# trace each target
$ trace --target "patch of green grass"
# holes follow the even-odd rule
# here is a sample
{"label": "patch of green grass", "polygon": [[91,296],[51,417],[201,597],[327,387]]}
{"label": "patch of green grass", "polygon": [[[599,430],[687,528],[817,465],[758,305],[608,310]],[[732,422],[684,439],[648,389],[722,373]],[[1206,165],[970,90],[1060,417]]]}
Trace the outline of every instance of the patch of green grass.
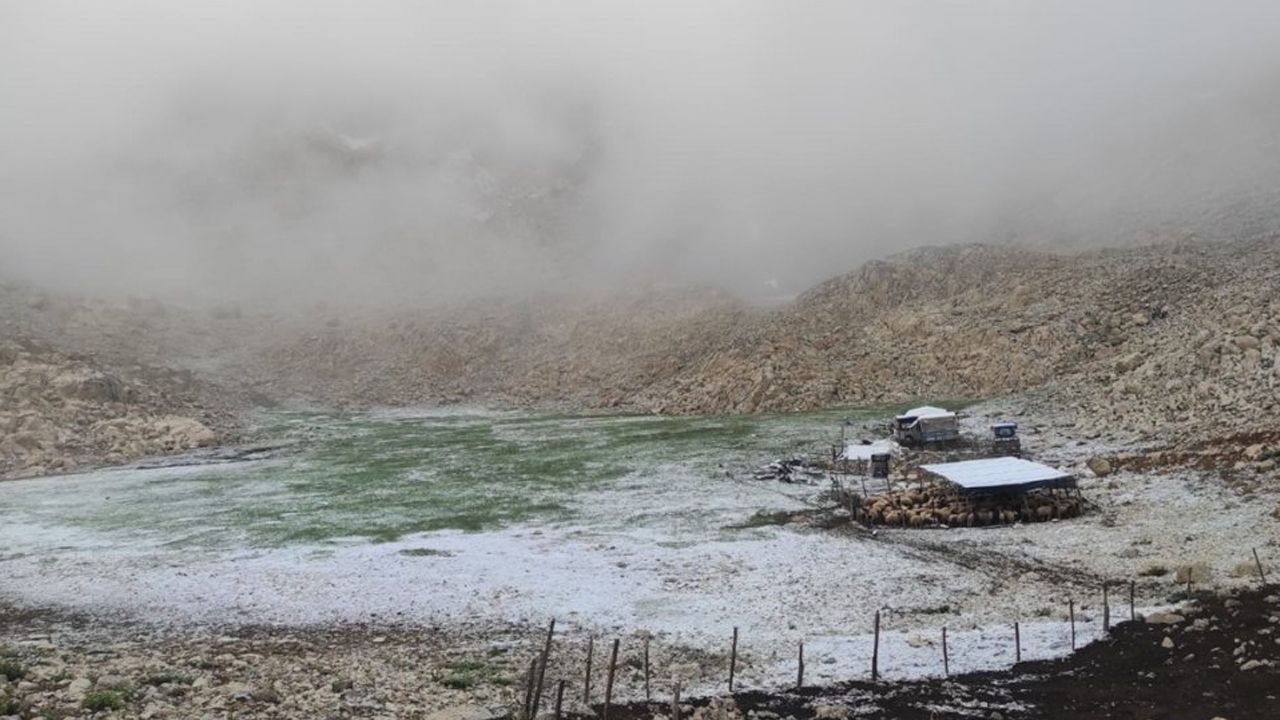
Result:
{"label": "patch of green grass", "polygon": [[452,689],[467,689],[475,686],[479,681],[477,677],[471,673],[461,672],[451,672],[438,679],[437,682],[445,687]]}
{"label": "patch of green grass", "polygon": [[0,696],[0,716],[17,716],[22,714],[26,710],[25,705],[19,699],[7,692]]}
{"label": "patch of green grass", "polygon": [[19,662],[15,660],[0,660],[0,676],[5,677],[8,681],[13,682],[20,680],[26,677],[26,668]]}
{"label": "patch of green grass", "polygon": [[82,707],[92,712],[122,710],[125,706],[125,696],[117,690],[96,690],[88,693],[83,700]]}

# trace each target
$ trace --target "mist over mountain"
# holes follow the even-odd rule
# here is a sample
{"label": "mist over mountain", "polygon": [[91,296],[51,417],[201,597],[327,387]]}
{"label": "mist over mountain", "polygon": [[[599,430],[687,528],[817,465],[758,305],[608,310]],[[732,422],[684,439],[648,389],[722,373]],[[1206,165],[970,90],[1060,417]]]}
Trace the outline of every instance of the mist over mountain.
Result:
{"label": "mist over mountain", "polygon": [[1280,121],[1280,5],[1259,0],[1220,5],[1186,1],[985,3],[553,2],[130,2],[7,3],[0,15],[0,275],[66,290],[264,304],[413,305],[550,291],[601,291],[654,284],[719,286],[748,297],[795,291],[870,258],[913,246],[978,241],[1056,248],[1274,232]]}

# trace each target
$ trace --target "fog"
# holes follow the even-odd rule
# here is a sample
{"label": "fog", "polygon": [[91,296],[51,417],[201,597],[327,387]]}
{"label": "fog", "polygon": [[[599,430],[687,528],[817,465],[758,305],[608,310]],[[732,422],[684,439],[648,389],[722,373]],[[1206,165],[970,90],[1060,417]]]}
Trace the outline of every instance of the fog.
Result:
{"label": "fog", "polygon": [[1201,1],[877,2],[348,2],[59,2],[14,0],[0,4],[0,275],[84,292],[248,302],[423,303],[500,294],[694,283],[721,287],[748,297],[795,290],[868,259],[913,246],[979,241],[1061,248],[1268,231],[1280,176],[1280,4],[1270,0]]}

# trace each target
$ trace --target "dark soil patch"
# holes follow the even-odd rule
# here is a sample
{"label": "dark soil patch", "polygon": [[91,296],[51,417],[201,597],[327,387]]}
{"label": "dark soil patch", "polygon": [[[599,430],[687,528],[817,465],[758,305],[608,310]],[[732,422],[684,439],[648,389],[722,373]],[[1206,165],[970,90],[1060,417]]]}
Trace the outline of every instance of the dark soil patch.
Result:
{"label": "dark soil patch", "polygon": [[[883,683],[856,681],[828,687],[786,692],[743,692],[733,698],[740,712],[807,720],[816,716],[816,707],[835,705],[848,708],[848,717],[893,720],[943,720],[949,718],[1003,718],[1007,720],[1130,720],[1157,718],[1164,720],[1208,720],[1217,716],[1233,720],[1272,719],[1280,715],[1280,601],[1276,586],[1226,596],[1202,595],[1190,607],[1183,622],[1172,624],[1128,622],[1114,626],[1110,636],[1063,659],[1022,663],[1007,671],[973,673],[946,679]],[[632,720],[670,713],[669,705],[634,704],[610,709],[612,720]],[[688,703],[700,707],[710,704],[707,698]],[[1173,647],[1165,647],[1166,636]]]}

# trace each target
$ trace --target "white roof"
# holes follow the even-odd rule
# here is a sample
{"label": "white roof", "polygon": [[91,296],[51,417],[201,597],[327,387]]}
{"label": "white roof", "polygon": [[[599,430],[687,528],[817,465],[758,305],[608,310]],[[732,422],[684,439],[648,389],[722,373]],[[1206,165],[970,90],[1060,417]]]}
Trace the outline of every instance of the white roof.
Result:
{"label": "white roof", "polygon": [[856,460],[870,460],[873,454],[878,454],[893,453],[898,447],[896,443],[886,440],[880,440],[870,444],[852,443],[847,444],[842,455],[843,459]]}
{"label": "white roof", "polygon": [[919,418],[940,417],[953,415],[953,413],[945,409],[933,406],[921,406],[902,413],[899,417],[915,417]]}
{"label": "white roof", "polygon": [[1052,485],[1059,481],[1072,479],[1071,475],[1049,466],[1013,457],[999,457],[950,463],[922,465],[921,469],[967,489],[983,489],[1019,486],[1039,486]]}

